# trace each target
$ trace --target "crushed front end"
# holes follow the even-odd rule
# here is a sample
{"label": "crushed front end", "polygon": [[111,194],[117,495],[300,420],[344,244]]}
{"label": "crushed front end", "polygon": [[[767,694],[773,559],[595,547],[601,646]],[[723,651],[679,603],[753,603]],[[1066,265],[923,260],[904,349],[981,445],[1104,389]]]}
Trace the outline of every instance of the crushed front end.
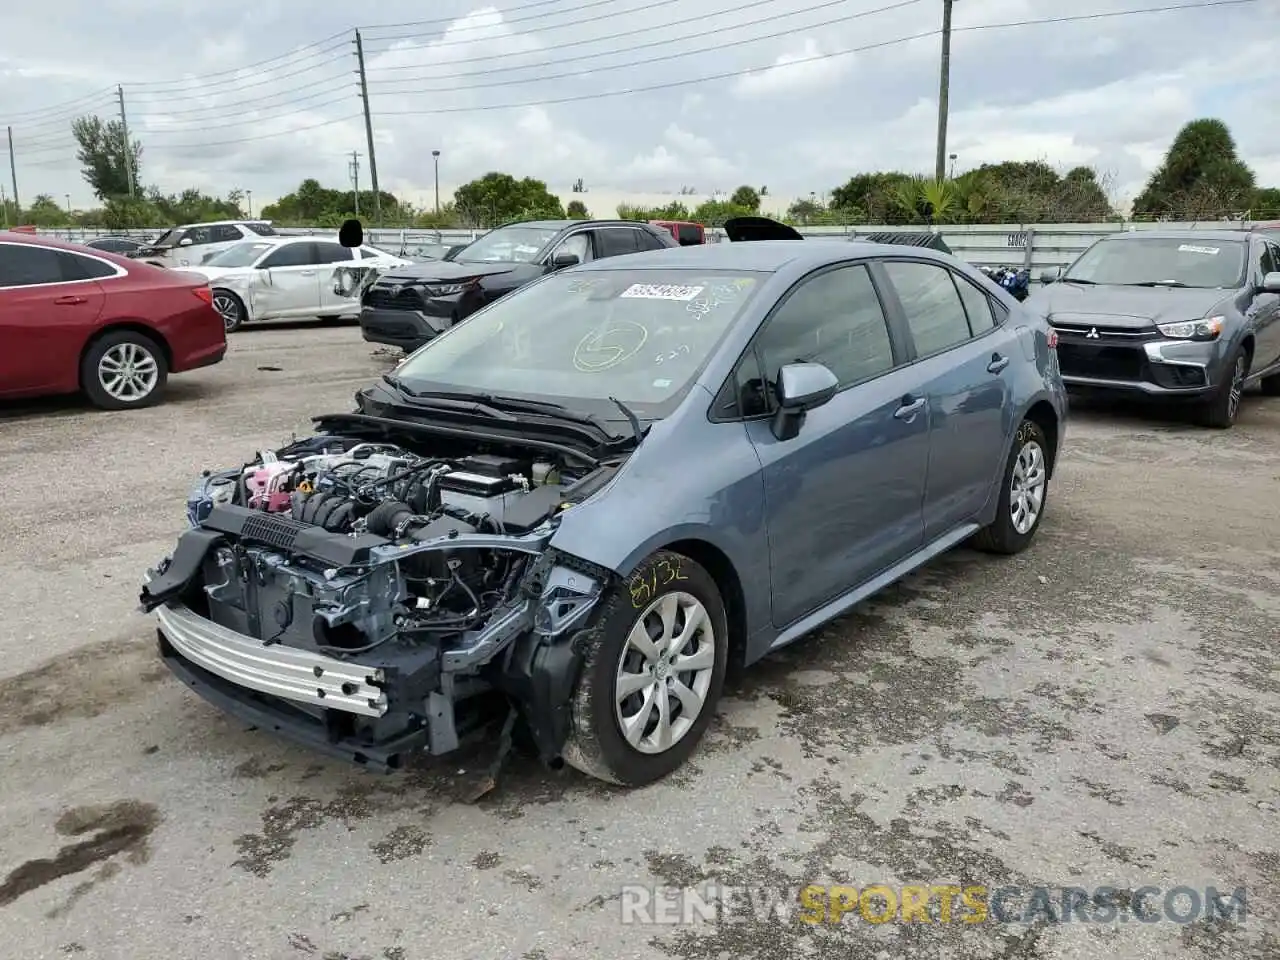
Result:
{"label": "crushed front end", "polygon": [[207,700],[250,724],[373,768],[395,769],[415,752],[449,753],[468,729],[488,721],[496,698],[522,716],[544,761],[555,762],[568,731],[567,702],[576,677],[577,657],[573,642],[612,574],[551,548],[558,514],[600,487],[609,468],[572,472],[572,465],[549,457],[435,451],[328,432],[261,455],[250,465],[201,477],[188,499],[188,528],[172,554],[146,575],[140,607],[158,616],[160,654],[171,671]]}

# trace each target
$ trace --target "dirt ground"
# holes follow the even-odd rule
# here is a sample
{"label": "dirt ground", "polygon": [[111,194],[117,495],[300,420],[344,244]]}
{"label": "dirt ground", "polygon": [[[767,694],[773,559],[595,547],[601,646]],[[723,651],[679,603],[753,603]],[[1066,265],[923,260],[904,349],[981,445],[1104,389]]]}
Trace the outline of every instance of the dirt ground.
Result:
{"label": "dirt ground", "polygon": [[[494,793],[474,805],[460,799],[489,755],[472,750],[392,778],[363,774],[242,727],[190,694],[157,663],[154,622],[134,611],[141,572],[173,547],[191,477],[306,431],[310,414],[349,409],[353,391],[387,367],[352,328],[298,324],[238,332],[224,364],[173,380],[168,405],[130,414],[101,414],[71,401],[0,406],[0,603],[7,612],[0,645],[0,955],[17,958],[424,960],[440,957],[870,960],[874,958],[1280,958],[1280,400],[1249,399],[1236,430],[1208,432],[1174,417],[1098,408],[1077,409],[1037,545],[1012,560],[955,551],[814,637],[757,666],[728,691],[710,735],[687,769],[657,787],[627,794],[517,758]],[[839,924],[811,924],[730,909],[718,923],[624,923],[623,901],[633,886],[698,887],[708,881],[754,889],[816,884],[1018,887],[1115,889],[1113,922],[1058,921],[1015,911],[1009,922],[868,922],[857,908]],[[1144,886],[1157,912],[1172,888],[1247,890],[1247,913],[1214,919],[1183,904],[1147,923],[1135,915]]]}

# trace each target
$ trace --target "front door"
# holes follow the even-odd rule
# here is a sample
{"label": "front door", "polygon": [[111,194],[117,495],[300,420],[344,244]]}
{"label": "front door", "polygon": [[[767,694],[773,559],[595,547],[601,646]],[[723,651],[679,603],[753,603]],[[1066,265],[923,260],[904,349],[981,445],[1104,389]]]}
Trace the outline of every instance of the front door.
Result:
{"label": "front door", "polygon": [[316,316],[320,311],[320,268],[316,261],[315,243],[310,242],[283,244],[261,263],[256,273],[252,299],[252,311],[256,320],[283,317]]}
{"label": "front door", "polygon": [[[902,365],[902,347],[894,343],[883,307],[865,264],[853,263],[820,270],[799,282],[766,322],[746,363],[756,365],[756,385],[763,381],[763,389],[753,389],[748,366],[743,395],[765,406],[745,426],[761,461],[764,476],[774,624],[781,629],[916,551],[922,541],[922,504],[928,455],[928,404],[917,392],[917,371]],[[824,363],[838,378],[842,388],[829,403],[809,412],[797,437],[779,442],[769,426],[780,367],[793,362]]]}
{"label": "front door", "polygon": [[996,326],[989,298],[977,286],[940,264],[892,259],[881,263],[889,288],[900,306],[929,404],[930,420],[930,459],[924,506],[924,540],[929,543],[979,514],[1004,466],[1009,440],[1016,425],[1009,422],[1013,414],[1009,366],[1023,355],[1015,332]]}
{"label": "front door", "polygon": [[[1255,330],[1255,345],[1252,371],[1257,373],[1280,360],[1280,295],[1258,291],[1247,309]],[[1280,248],[1263,239],[1255,256],[1260,262],[1251,265],[1259,285],[1267,272],[1280,272]]]}
{"label": "front door", "polygon": [[352,297],[346,291],[358,291],[361,285],[342,282],[337,273],[340,268],[354,269],[354,250],[330,241],[316,241],[312,245],[315,249],[315,259],[320,268],[318,290],[320,302],[320,311],[326,315],[359,315],[360,301],[358,293]]}

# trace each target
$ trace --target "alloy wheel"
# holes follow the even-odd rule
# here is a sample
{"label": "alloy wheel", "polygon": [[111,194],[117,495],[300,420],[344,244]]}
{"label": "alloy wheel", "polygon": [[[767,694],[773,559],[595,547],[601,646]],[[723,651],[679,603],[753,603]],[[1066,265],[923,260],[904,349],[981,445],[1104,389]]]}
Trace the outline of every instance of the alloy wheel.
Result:
{"label": "alloy wheel", "polygon": [[159,379],[159,366],[155,357],[146,347],[134,342],[124,342],[113,345],[103,355],[98,364],[98,380],[104,391],[115,400],[133,403],[143,400],[155,389]]}

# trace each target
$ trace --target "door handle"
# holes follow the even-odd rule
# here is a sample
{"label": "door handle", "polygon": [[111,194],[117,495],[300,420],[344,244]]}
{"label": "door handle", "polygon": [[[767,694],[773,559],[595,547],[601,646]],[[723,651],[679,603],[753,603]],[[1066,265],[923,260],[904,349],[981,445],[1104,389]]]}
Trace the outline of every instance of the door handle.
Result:
{"label": "door handle", "polygon": [[300,274],[302,276],[316,276],[316,270],[307,270],[305,271],[301,271]]}
{"label": "door handle", "polygon": [[893,416],[898,419],[910,422],[925,405],[926,401],[924,398],[913,398],[907,396],[902,398],[902,405],[894,412]]}
{"label": "door handle", "polygon": [[75,305],[87,303],[87,298],[75,295],[66,295],[55,299],[55,304],[62,305]]}
{"label": "door handle", "polygon": [[990,362],[987,367],[988,371],[992,373],[999,373],[1009,365],[1010,361],[1008,357],[1004,357],[997,353],[993,354]]}

